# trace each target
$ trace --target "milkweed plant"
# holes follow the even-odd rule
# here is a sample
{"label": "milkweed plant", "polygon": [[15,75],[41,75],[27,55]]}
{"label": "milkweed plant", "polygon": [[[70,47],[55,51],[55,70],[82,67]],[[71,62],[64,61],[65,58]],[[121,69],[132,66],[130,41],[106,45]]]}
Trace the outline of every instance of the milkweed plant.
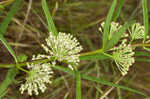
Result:
{"label": "milkweed plant", "polygon": [[[99,32],[103,34],[103,39],[102,48],[95,51],[83,53],[80,53],[84,51],[84,46],[81,45],[77,38],[70,33],[58,32],[57,31],[55,26],[52,20],[52,18],[49,12],[48,13],[48,8],[45,0],[42,0],[42,6],[45,14],[48,21],[49,32],[47,38],[45,38],[45,42],[41,45],[43,52],[36,55],[33,55],[31,61],[29,62],[24,62],[23,66],[26,66],[26,68],[22,67],[22,65],[18,62],[16,62],[16,68],[20,71],[25,72],[26,74],[24,81],[21,82],[20,87],[19,89],[21,94],[25,94],[23,93],[26,92],[30,95],[39,95],[41,91],[43,94],[47,88],[47,86],[53,82],[54,78],[54,73],[53,68],[58,68],[59,63],[62,63],[67,64],[65,68],[73,73],[75,72],[79,72],[78,67],[80,63],[80,57],[84,57],[96,54],[98,54],[102,55],[113,62],[120,73],[123,76],[127,75],[130,70],[131,66],[134,66],[135,61],[136,63],[135,56],[136,48],[138,47],[142,47],[146,50],[148,50],[148,48],[147,47],[150,39],[147,32],[145,32],[149,29],[146,27],[146,19],[144,19],[144,25],[141,24],[137,22],[126,22],[125,24],[121,24],[115,20],[112,19],[112,15],[114,11],[116,3],[116,0],[113,1],[111,8],[105,21],[99,23],[100,27],[98,28]],[[80,98],[78,99],[81,99],[80,93],[78,93],[78,94]],[[146,15],[144,12],[144,16]],[[140,40],[141,42],[138,41]],[[84,75],[83,78],[84,80]]]}
{"label": "milkweed plant", "polygon": [[[27,75],[25,83],[21,85],[20,90],[23,95],[23,93],[26,89],[29,95],[32,95],[33,93],[38,96],[39,92],[37,91],[41,90],[41,92],[44,92],[46,90],[46,86],[45,84],[49,83],[49,85],[52,81],[52,77],[54,72],[52,70],[52,66],[53,66],[57,65],[57,61],[62,62],[64,62],[68,64],[68,68],[69,68],[72,70],[77,67],[73,67],[76,66],[78,66],[80,59],[79,57],[81,52],[83,48],[76,38],[71,35],[72,34],[59,32],[57,36],[53,35],[52,31],[51,33],[50,31],[49,34],[48,38],[45,39],[46,43],[46,45],[42,44],[43,50],[48,54],[38,54],[36,57],[34,54],[32,60],[47,58],[47,59],[51,60],[52,56],[53,57],[53,61],[52,61],[44,63],[33,64],[35,63],[29,64],[27,62],[27,67],[29,70],[27,73]],[[133,46],[137,44],[132,45],[131,41],[140,39],[144,39],[144,26],[143,26],[138,23],[134,23],[131,27],[126,30],[122,36],[120,41],[119,44],[108,50],[112,52],[107,55],[107,53],[104,54],[108,56],[109,55],[116,64],[116,66],[124,77],[128,72],[130,68],[130,66],[133,66],[135,62],[134,53],[135,55],[134,49],[135,51],[135,46]],[[115,35],[115,32],[117,32],[121,26],[120,24],[115,22],[111,22],[110,27],[110,40],[112,35]],[[104,27],[105,22],[102,22],[101,26],[103,27],[99,28],[100,32]],[[129,32],[129,34],[125,34],[128,30]]]}

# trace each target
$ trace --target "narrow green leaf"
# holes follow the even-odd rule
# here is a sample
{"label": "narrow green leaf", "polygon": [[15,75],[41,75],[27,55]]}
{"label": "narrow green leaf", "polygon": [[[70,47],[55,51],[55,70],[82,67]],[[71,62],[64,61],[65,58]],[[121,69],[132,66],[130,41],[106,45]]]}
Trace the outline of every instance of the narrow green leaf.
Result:
{"label": "narrow green leaf", "polygon": [[149,25],[148,14],[147,1],[148,0],[142,0],[143,14],[144,18],[143,16],[144,20],[144,25],[145,29],[144,40],[145,41],[149,31]]}
{"label": "narrow green leaf", "polygon": [[10,84],[11,84],[15,77],[18,72],[16,68],[12,68],[10,69],[9,69],[5,78],[5,80],[3,80],[3,81],[0,85],[0,99],[6,94],[6,90]]}
{"label": "narrow green leaf", "polygon": [[117,88],[117,91],[118,99],[122,99],[121,92],[120,88]]}
{"label": "narrow green leaf", "polygon": [[3,36],[0,36],[0,39],[5,46],[11,54],[13,57],[16,63],[18,62],[17,57],[15,54],[15,53],[11,47],[8,43],[4,38]]}
{"label": "narrow green leaf", "polygon": [[[150,53],[141,51],[137,51],[139,52],[135,52],[135,56],[150,56]],[[150,49],[149,48],[149,50],[150,50]]]}
{"label": "narrow green leaf", "polygon": [[13,0],[6,0],[2,2],[1,2],[0,6],[1,4],[4,8],[5,7],[13,3],[15,1]]}
{"label": "narrow green leaf", "polygon": [[148,58],[135,58],[136,61],[141,62],[150,62],[150,59]]}
{"label": "narrow green leaf", "polygon": [[[14,52],[11,47],[8,43],[3,36],[6,31],[7,28],[9,23],[10,23],[10,22],[12,18],[19,8],[19,6],[21,2],[21,0],[16,0],[8,13],[6,17],[0,25],[0,39],[5,46],[11,54],[15,60],[16,64],[18,62],[17,58]],[[6,90],[10,84],[11,84],[15,77],[17,73],[17,69],[15,68],[11,68],[13,69],[9,69],[5,78],[3,82],[1,83],[0,88],[0,99],[6,94]]]}
{"label": "narrow green leaf", "polygon": [[103,49],[107,46],[108,38],[110,31],[109,32],[110,28],[110,23],[112,19],[113,14],[117,3],[117,0],[113,0],[113,2],[106,18],[106,19],[104,27],[103,41]]}
{"label": "narrow green leaf", "polygon": [[4,9],[4,6],[2,5],[0,5],[0,11]]}
{"label": "narrow green leaf", "polygon": [[47,5],[46,0],[42,0],[42,7],[47,20],[48,24],[48,31],[51,32],[52,32],[56,37],[58,33],[55,26],[52,18],[50,14],[49,9]]}
{"label": "narrow green leaf", "polygon": [[146,96],[145,95],[145,94],[135,89],[129,88],[121,85],[115,84],[113,83],[99,78],[93,77],[86,75],[82,74],[84,75],[81,75],[81,77],[87,80],[98,83],[110,86],[112,86],[126,90],[130,91],[131,92],[137,93],[138,94]]}
{"label": "narrow green leaf", "polygon": [[76,99],[82,99],[81,96],[81,79],[80,72],[78,70],[76,73]]}
{"label": "narrow green leaf", "polygon": [[[80,74],[81,76],[81,78],[94,82],[106,85],[115,87],[119,88],[132,92],[145,96],[145,94],[137,90],[130,88],[120,85],[116,84],[113,83],[100,78],[89,76],[84,74]],[[75,76],[75,72],[69,69],[62,66],[54,66],[53,68],[58,70],[63,71],[74,76]]]}
{"label": "narrow green leaf", "polygon": [[68,91],[64,96],[64,98],[62,99],[68,99],[69,93]]}
{"label": "narrow green leaf", "polygon": [[1,7],[0,5],[0,17],[2,15],[4,11]]}
{"label": "narrow green leaf", "polygon": [[119,5],[118,3],[118,7],[115,12],[113,17],[113,21],[116,21],[119,16],[121,9],[125,1],[126,0],[120,0]]}
{"label": "narrow green leaf", "polygon": [[111,57],[105,56],[105,55],[101,53],[96,53],[98,54],[86,55],[84,56],[80,56],[80,60],[102,60],[109,59]]}
{"label": "narrow green leaf", "polygon": [[63,71],[71,75],[75,76],[75,71],[73,71],[70,69],[66,68],[62,66],[53,66],[53,68],[58,70]]}
{"label": "narrow green leaf", "polygon": [[150,48],[144,47],[143,46],[144,49],[150,52]]}
{"label": "narrow green leaf", "polygon": [[9,23],[10,23],[10,22],[12,18],[19,8],[19,6],[21,2],[21,0],[16,0],[11,8],[11,9],[8,13],[8,14],[1,24],[0,25],[0,39],[2,42],[6,47],[11,54],[15,60],[15,62],[19,62],[17,60],[17,58],[14,52],[11,47],[8,43],[3,36],[4,32],[5,33]]}
{"label": "narrow green leaf", "polygon": [[124,32],[125,32],[128,27],[129,29],[129,25],[130,27],[133,23],[133,21],[129,23],[125,23],[118,31],[116,31],[112,37],[107,44],[107,45],[104,50],[106,50],[113,47],[116,43],[117,44],[121,37],[123,33]]}
{"label": "narrow green leaf", "polygon": [[8,13],[6,17],[0,25],[0,34],[3,35],[5,33],[9,23],[10,23],[11,20],[15,13],[18,11],[20,3],[21,3],[21,0],[16,0],[13,5],[10,9],[10,11]]}

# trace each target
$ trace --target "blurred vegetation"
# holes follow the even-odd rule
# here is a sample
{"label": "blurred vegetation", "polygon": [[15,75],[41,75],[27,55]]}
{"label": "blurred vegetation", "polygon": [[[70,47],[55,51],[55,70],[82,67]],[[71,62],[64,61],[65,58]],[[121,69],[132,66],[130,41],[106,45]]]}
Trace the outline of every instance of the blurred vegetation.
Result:
{"label": "blurred vegetation", "polygon": [[[53,18],[58,31],[74,34],[79,40],[84,49],[83,53],[84,52],[95,50],[102,47],[102,33],[99,32],[98,29],[100,27],[100,23],[104,21],[105,19],[111,4],[112,4],[112,0],[47,0],[48,5],[50,9],[50,12]],[[40,46],[44,42],[44,38],[48,36],[48,31],[47,24],[44,13],[41,6],[41,0],[23,0],[19,9],[12,21],[9,25],[7,31],[4,36],[13,48],[17,55],[24,54],[30,57],[27,59],[30,60],[33,54],[44,53]],[[150,80],[149,78],[150,74],[149,69],[150,71],[150,59],[149,61],[150,55],[146,55],[141,56],[136,58],[138,62],[131,67],[129,72],[126,76],[122,78],[119,72],[114,63],[109,60],[105,61],[101,60],[81,61],[79,68],[84,73],[93,76],[97,77],[102,78],[115,83],[119,80],[119,84],[127,86],[141,91],[150,97]],[[17,82],[12,84],[7,90],[7,94],[5,95],[4,99],[75,99],[75,79],[71,76],[66,73],[60,71],[56,71],[56,72],[53,84],[48,86],[48,90],[44,93],[42,93],[38,96],[30,96],[26,93],[21,95],[18,89],[21,82]],[[124,4],[117,22],[124,23],[129,20],[135,20],[143,25],[143,19],[141,1],[139,0],[125,0]],[[86,80],[82,80],[82,99],[102,99],[101,95],[102,96],[106,94],[112,87],[107,86],[91,82]],[[134,93],[117,88],[113,88],[113,90],[109,92],[105,99],[134,99],[144,99],[145,97],[139,95]],[[6,48],[0,42],[0,63],[13,63],[13,58],[8,52]],[[1,3],[4,1],[0,1],[0,7],[2,6],[0,20],[1,21],[5,18],[9,10],[11,5],[13,4],[13,0],[5,0],[10,2]],[[7,71],[6,69],[0,69],[1,73],[0,78],[0,82],[3,81]],[[141,53],[142,48],[137,50]],[[17,75],[18,78],[21,74]],[[149,4],[150,7],[150,2],[148,0]],[[31,9],[28,8],[31,7]]]}

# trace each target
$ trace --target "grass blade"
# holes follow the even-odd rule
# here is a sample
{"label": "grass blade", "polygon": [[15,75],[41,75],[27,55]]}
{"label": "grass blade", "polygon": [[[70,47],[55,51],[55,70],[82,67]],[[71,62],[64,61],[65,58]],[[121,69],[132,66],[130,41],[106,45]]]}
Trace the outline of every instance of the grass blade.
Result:
{"label": "grass blade", "polygon": [[125,1],[126,0],[120,0],[119,5],[118,3],[118,7],[115,12],[113,17],[113,21],[116,21],[119,16],[121,9]]}
{"label": "grass blade", "polygon": [[148,62],[149,64],[150,60],[149,58],[136,58],[135,60],[139,62]]}
{"label": "grass blade", "polygon": [[15,1],[13,0],[6,0],[1,2],[0,1],[0,6],[1,4],[4,8],[5,7],[9,5]]}
{"label": "grass blade", "polygon": [[150,52],[150,48],[144,47],[142,48],[144,49],[149,52]]}
{"label": "grass blade", "polygon": [[46,0],[42,0],[42,7],[47,20],[48,24],[48,31],[53,33],[56,37],[58,33],[55,26],[51,15],[50,14],[49,9],[47,5]]}
{"label": "grass blade", "polygon": [[145,52],[139,51],[137,52],[135,52],[135,56],[150,56],[150,53],[149,52]]}
{"label": "grass blade", "polygon": [[8,43],[3,36],[6,31],[7,27],[8,27],[8,25],[10,22],[12,18],[19,8],[19,6],[21,2],[21,0],[16,0],[11,8],[11,9],[8,13],[8,14],[1,24],[0,25],[0,39],[5,46],[11,54],[15,60],[16,64],[18,62],[17,59],[17,58],[14,52],[11,47]]}
{"label": "grass blade", "polygon": [[106,47],[105,46],[105,50],[106,50],[113,47],[116,43],[117,44],[121,37],[123,33],[123,31],[124,33],[126,29],[130,27],[128,26],[131,26],[133,23],[133,21],[129,23],[125,23],[119,30],[114,33],[116,35],[113,35],[111,39],[109,41]]}
{"label": "grass blade", "polygon": [[142,0],[143,13],[144,19],[144,25],[145,29],[144,40],[145,41],[148,34],[148,30],[149,30],[148,26],[149,26],[148,14],[147,1],[148,0]]}
{"label": "grass blade", "polygon": [[137,93],[138,94],[146,96],[145,95],[145,94],[137,90],[130,88],[120,85],[116,84],[113,83],[99,78],[93,77],[86,75],[82,74],[84,75],[81,75],[81,77],[87,80],[91,80],[90,81],[102,84],[115,87],[119,88],[130,91],[131,92]]}
{"label": "grass blade", "polygon": [[[106,80],[95,77],[90,76],[83,74],[81,74],[81,78],[94,82],[102,84],[109,86],[113,86],[119,88],[129,91],[135,93],[145,96],[145,94],[137,90],[130,88],[120,85],[112,83],[113,82],[106,81]],[[75,76],[75,72],[69,69],[62,66],[55,66],[52,68],[62,71],[67,72],[67,73],[72,75]]]}
{"label": "grass blade", "polygon": [[81,79],[80,72],[77,71],[76,74],[76,99],[82,99],[81,96]]}
{"label": "grass blade", "polygon": [[0,39],[5,46],[13,57],[16,63],[18,62],[17,57],[15,54],[15,53],[11,47],[8,43],[4,38],[3,36],[0,36]]}
{"label": "grass blade", "polygon": [[10,9],[11,9],[8,13],[8,15],[6,17],[0,25],[0,34],[4,35],[3,34],[5,33],[9,23],[10,23],[11,20],[15,13],[18,11],[20,3],[21,3],[21,0],[16,0],[13,5]]}
{"label": "grass blade", "polygon": [[103,41],[103,50],[107,45],[108,39],[110,26],[110,22],[111,22],[114,11],[117,3],[117,0],[113,0],[113,2],[106,18],[106,19],[104,27]]}
{"label": "grass blade", "polygon": [[102,60],[109,59],[111,57],[105,56],[105,55],[101,53],[96,53],[98,54],[86,55],[84,56],[80,56],[80,60]]}
{"label": "grass blade", "polygon": [[120,88],[117,88],[117,91],[118,99],[122,99],[121,92]]}
{"label": "grass blade", "polygon": [[[6,31],[7,28],[9,23],[10,23],[10,22],[12,18],[19,8],[19,6],[21,2],[21,0],[16,0],[11,8],[11,9],[8,13],[6,17],[0,25],[0,39],[5,46],[11,54],[15,60],[16,64],[18,62],[17,57],[11,47],[5,39],[4,36],[3,36]],[[5,91],[12,82],[14,79],[17,73],[17,69],[15,68],[11,68],[13,69],[9,69],[5,78],[3,82],[1,83],[0,88],[0,96],[1,94],[0,98],[2,98],[6,93],[6,91]]]}
{"label": "grass blade", "polygon": [[13,68],[9,69],[6,76],[4,81],[1,83],[0,88],[0,99],[6,94],[6,90],[9,85],[11,84],[15,77],[18,72],[16,68]]}

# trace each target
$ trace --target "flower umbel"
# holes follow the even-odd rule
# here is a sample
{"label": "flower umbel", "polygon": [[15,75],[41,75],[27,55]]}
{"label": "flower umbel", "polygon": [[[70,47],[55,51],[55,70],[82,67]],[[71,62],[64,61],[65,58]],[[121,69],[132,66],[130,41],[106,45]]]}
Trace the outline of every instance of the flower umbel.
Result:
{"label": "flower umbel", "polygon": [[[26,78],[26,82],[23,84],[22,84],[20,88],[21,93],[22,95],[24,91],[27,90],[29,95],[33,95],[32,94],[33,91],[35,95],[38,95],[39,94],[38,90],[42,90],[40,91],[43,92],[46,90],[46,85],[44,84],[49,83],[51,83],[51,80],[53,72],[50,66],[52,64],[48,63],[39,64],[35,64],[31,63],[33,64],[27,64],[28,69],[30,69],[28,77]],[[34,56],[32,60],[36,59]]]}
{"label": "flower umbel", "polygon": [[[110,40],[114,34],[116,32],[123,26],[121,25],[120,24],[115,22],[111,22],[110,26],[110,30],[109,39]],[[101,27],[99,29],[102,33],[104,28],[105,23],[106,22],[102,22],[101,25]],[[128,35],[124,33],[123,33],[122,37],[127,37]]]}
{"label": "flower umbel", "polygon": [[47,53],[49,53],[50,56],[53,56],[57,58],[57,60],[61,62],[62,61],[66,61],[68,63],[72,63],[76,65],[78,65],[79,60],[80,62],[79,58],[79,54],[78,54],[82,49],[82,47],[77,40],[77,39],[72,36],[72,35],[59,32],[60,33],[56,36],[53,35],[51,31],[49,34],[49,36],[46,40],[47,45],[42,45],[44,49]]}
{"label": "flower umbel", "polygon": [[127,45],[126,43],[127,41],[128,40],[124,39],[121,44],[117,47],[115,47],[113,48],[114,52],[113,53],[113,57],[115,61],[117,66],[121,72],[122,75],[126,75],[128,70],[129,70],[129,67],[135,62],[134,57],[133,58],[134,53],[130,44]]}
{"label": "flower umbel", "polygon": [[129,32],[131,36],[132,41],[133,40],[138,39],[143,39],[144,38],[145,30],[144,26],[143,26],[138,23],[134,23],[129,31]]}

